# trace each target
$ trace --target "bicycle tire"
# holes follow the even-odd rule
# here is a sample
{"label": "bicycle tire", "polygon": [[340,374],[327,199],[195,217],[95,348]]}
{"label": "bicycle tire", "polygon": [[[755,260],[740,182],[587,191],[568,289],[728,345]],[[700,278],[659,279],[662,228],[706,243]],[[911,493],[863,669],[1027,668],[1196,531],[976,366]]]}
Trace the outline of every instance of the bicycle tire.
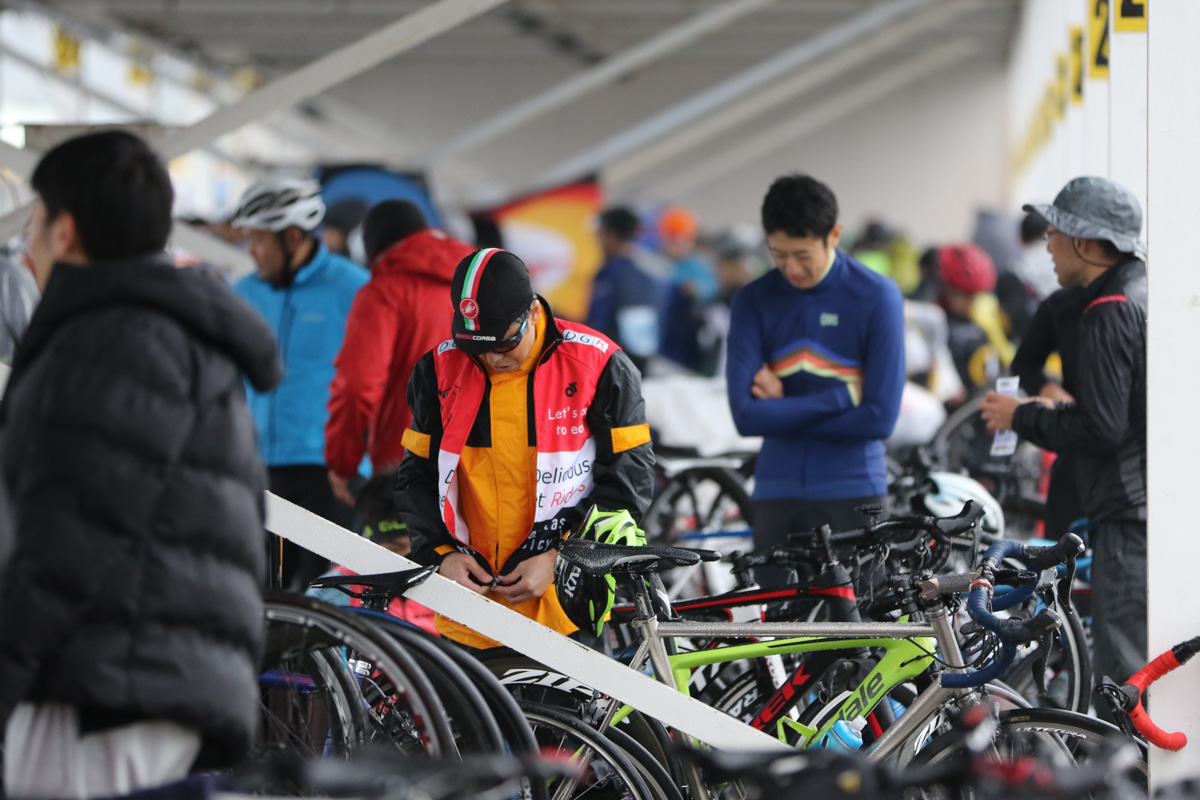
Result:
{"label": "bicycle tire", "polygon": [[[464,672],[472,684],[484,698],[502,735],[507,752],[517,756],[534,758],[539,755],[538,745],[523,713],[514,698],[487,668],[475,657],[450,641],[430,636],[410,623],[386,616],[376,620],[388,633],[403,642],[413,638],[419,638],[436,646]],[[551,800],[544,785],[534,782],[529,785],[529,800]]]}
{"label": "bicycle tire", "polygon": [[678,778],[674,776],[644,747],[631,736],[615,727],[609,726],[604,732],[604,737],[618,746],[637,768],[651,793],[658,800],[685,800]]}
{"label": "bicycle tire", "polygon": [[[386,743],[401,753],[455,756],[457,750],[444,706],[416,661],[389,637],[349,613],[313,598],[272,591],[264,596],[264,618],[267,628],[267,645],[264,651],[263,672],[276,662],[288,666],[309,667],[313,662],[302,657],[323,652],[329,663],[337,663],[352,672],[357,690],[354,702],[367,709],[368,729],[357,732],[353,743]],[[286,673],[283,681],[272,684],[271,691],[292,692],[292,701],[313,690],[313,681],[323,676],[301,672]],[[297,735],[306,734],[318,743],[320,731],[293,730]],[[354,654],[357,670],[348,663],[347,652]],[[299,721],[313,723],[313,717],[302,714]]]}
{"label": "bicycle tire", "polygon": [[[691,467],[671,476],[656,495],[643,518],[645,532],[649,541],[670,544],[678,542],[682,532],[675,527],[677,516],[674,512],[675,504],[685,497],[691,500],[693,512],[706,511],[703,515],[694,515],[697,529],[713,530],[713,515],[717,513],[722,499],[731,500],[737,509],[740,518],[751,528],[753,521],[753,504],[745,485],[745,479],[735,470],[723,467]],[[701,508],[695,496],[695,487],[703,482],[713,482],[720,492]],[[671,524],[662,524],[669,519]]]}
{"label": "bicycle tire", "polygon": [[979,413],[986,394],[981,392],[965,400],[960,406],[950,413],[937,430],[930,442],[930,447],[936,464],[944,468],[951,463],[951,455],[949,451],[949,443],[952,435],[963,426],[972,422],[975,415]]}
{"label": "bicycle tire", "polygon": [[[1109,752],[1114,744],[1127,740],[1117,727],[1097,719],[1073,712],[1053,709],[1034,708],[1005,711],[999,714],[999,725],[995,738],[998,751],[1007,756],[1019,755],[1039,746],[1042,757],[1052,754],[1064,768],[1087,763],[1093,757],[1101,757]],[[912,765],[935,765],[958,751],[962,745],[961,736],[950,734],[935,737],[915,755]],[[1142,777],[1147,775],[1146,746],[1138,741],[1140,759],[1134,768]]]}
{"label": "bicycle tire", "polygon": [[758,670],[751,669],[733,679],[718,698],[711,704],[715,709],[748,723],[753,719],[774,690],[773,686],[767,688],[768,678],[760,674]]}
{"label": "bicycle tire", "polygon": [[[1036,478],[1040,477],[1040,454],[1040,450],[1023,439],[1014,454],[1004,457],[1009,473],[1006,480],[997,482],[995,474],[990,478],[979,468],[991,459],[990,452],[992,437],[987,431],[980,415],[980,408],[986,396],[983,391],[972,396],[946,418],[930,442],[930,451],[939,469],[955,472],[964,472],[979,480],[995,495],[1004,512],[1006,535],[1034,535],[1037,523],[1044,518],[1044,499],[1035,490]],[[1027,470],[1033,468],[1036,457],[1038,476],[1029,475]]]}
{"label": "bicycle tire", "polygon": [[[561,674],[532,659],[509,652],[498,652],[490,658],[485,650],[480,659],[481,667],[488,671],[497,685],[520,705],[530,704],[558,709],[577,719],[591,718],[590,705],[599,695],[589,688],[564,676],[547,681],[540,678],[542,674],[557,676]],[[634,710],[614,727],[629,736],[653,757],[679,782],[684,774],[682,766],[674,755],[668,734],[659,722]],[[515,672],[536,680],[530,683],[524,682],[503,683],[502,679]]]}
{"label": "bicycle tire", "polygon": [[321,650],[301,652],[281,657],[269,647],[264,650],[259,679],[259,709],[254,751],[267,752],[285,749],[309,758],[327,757],[344,758],[366,741],[370,725],[359,702],[356,681],[340,660]]}
{"label": "bicycle tire", "polygon": [[[522,701],[520,705],[544,754],[553,757],[554,753],[574,759],[582,753],[586,767],[568,797],[609,798],[624,800],[656,800],[639,769],[618,745],[601,735],[582,721],[559,709]],[[562,800],[563,779],[556,779],[547,788],[552,798]]]}
{"label": "bicycle tire", "polygon": [[[510,751],[518,755],[533,756],[537,755],[537,747],[531,732],[515,699],[486,667],[476,658],[458,646],[444,639],[430,637],[426,640],[436,645],[467,674],[469,680],[483,696],[500,728]],[[391,618],[383,622],[388,632],[404,640],[410,636],[424,636],[425,634],[410,624]]]}
{"label": "bicycle tire", "polygon": [[416,631],[407,636],[397,630],[403,623],[394,626],[387,624],[395,619],[379,612],[363,609],[351,609],[354,613],[392,638],[413,658],[428,678],[447,712],[459,752],[480,754],[505,752],[505,739],[486,700],[464,671],[429,638]]}

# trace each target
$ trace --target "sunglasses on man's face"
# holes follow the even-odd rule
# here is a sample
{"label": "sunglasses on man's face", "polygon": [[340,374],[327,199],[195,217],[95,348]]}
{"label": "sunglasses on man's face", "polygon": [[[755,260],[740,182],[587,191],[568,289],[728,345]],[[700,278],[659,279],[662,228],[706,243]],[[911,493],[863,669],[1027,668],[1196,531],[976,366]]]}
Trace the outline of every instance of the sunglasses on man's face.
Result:
{"label": "sunglasses on man's face", "polygon": [[531,313],[528,309],[523,316],[520,326],[516,334],[497,343],[496,347],[492,348],[489,352],[495,354],[504,354],[510,352],[519,346],[525,334]]}

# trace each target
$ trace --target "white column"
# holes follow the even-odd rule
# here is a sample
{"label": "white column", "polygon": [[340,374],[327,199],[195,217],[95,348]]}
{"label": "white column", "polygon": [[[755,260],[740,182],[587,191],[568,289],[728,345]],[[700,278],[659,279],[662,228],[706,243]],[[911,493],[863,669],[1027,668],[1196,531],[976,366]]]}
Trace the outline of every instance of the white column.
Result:
{"label": "white column", "polygon": [[[1200,481],[1200,417],[1195,410],[1200,393],[1200,271],[1194,268],[1196,257],[1195,227],[1200,205],[1194,189],[1200,182],[1200,96],[1184,88],[1200,70],[1200,48],[1196,47],[1195,32],[1200,30],[1200,4],[1193,0],[1154,0],[1149,52],[1148,126],[1142,130],[1149,145],[1147,208],[1154,232],[1150,261],[1148,398],[1149,494],[1149,648],[1151,657],[1186,639],[1200,634],[1200,604],[1195,599],[1196,565],[1200,563],[1200,535],[1197,531],[1195,498]],[[1153,690],[1152,718],[1165,730],[1186,732],[1191,741],[1181,753],[1151,752],[1153,782],[1158,786],[1187,775],[1200,777],[1200,663],[1192,662],[1160,681]]]}

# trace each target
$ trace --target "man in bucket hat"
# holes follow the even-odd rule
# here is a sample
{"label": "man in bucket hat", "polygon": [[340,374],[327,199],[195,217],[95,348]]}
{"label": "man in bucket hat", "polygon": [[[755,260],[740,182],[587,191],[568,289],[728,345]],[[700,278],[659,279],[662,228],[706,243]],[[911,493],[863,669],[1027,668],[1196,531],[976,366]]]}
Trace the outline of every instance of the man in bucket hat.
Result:
{"label": "man in bucket hat", "polygon": [[[1130,191],[1106,178],[1083,177],[1070,181],[1050,205],[1026,205],[1024,209],[1041,217],[1046,225],[1046,237],[1060,285],[1084,287],[1084,311],[1080,322],[1077,388],[1074,403],[1055,403],[1045,398],[1016,399],[989,392],[982,413],[991,430],[1011,429],[1038,446],[1076,457],[1076,475],[1089,525],[1092,550],[1094,668],[1097,674],[1123,681],[1146,662],[1146,282],[1145,249],[1139,238],[1143,211]],[[1062,531],[1047,531],[1057,537]]]}
{"label": "man in bucket hat", "polygon": [[[608,511],[627,509],[639,518],[648,508],[653,488],[653,459],[638,372],[626,355],[608,338],[585,326],[555,319],[547,302],[534,294],[525,264],[511,252],[492,248],[474,252],[459,263],[452,280],[453,335],[417,362],[407,392],[414,420],[402,439],[406,452],[398,473],[396,502],[412,541],[414,559],[440,565],[440,574],[567,635],[577,631],[556,598],[553,573],[559,540],[579,523],[582,510],[593,504]],[[452,620],[438,616],[437,627],[443,635],[469,647],[486,648],[498,644]]]}

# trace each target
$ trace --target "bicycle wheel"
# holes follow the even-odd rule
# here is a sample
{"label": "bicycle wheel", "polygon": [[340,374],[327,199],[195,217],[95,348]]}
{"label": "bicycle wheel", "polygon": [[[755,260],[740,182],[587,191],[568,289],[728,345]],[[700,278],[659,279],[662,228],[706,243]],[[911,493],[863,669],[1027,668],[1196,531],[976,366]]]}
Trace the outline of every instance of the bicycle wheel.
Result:
{"label": "bicycle wheel", "polygon": [[652,796],[660,800],[685,800],[678,778],[672,776],[654,756],[631,736],[610,725],[604,732],[604,737],[620,748],[623,753],[638,770],[650,791]]}
{"label": "bicycle wheel", "polygon": [[773,692],[774,688],[770,683],[769,677],[756,669],[751,669],[733,679],[715,701],[711,703],[714,708],[747,723],[751,722]]}
{"label": "bicycle wheel", "polygon": [[[986,437],[986,426],[981,425],[980,409],[986,394],[981,392],[969,398],[949,415],[936,432],[929,445],[935,462],[939,468],[954,471],[967,467],[969,462],[976,462],[986,455],[986,450],[990,450],[990,438]],[[987,438],[985,450],[984,445],[985,438]]]}
{"label": "bicycle wheel", "polygon": [[446,710],[458,749],[462,754],[505,752],[505,740],[488,704],[478,689],[463,670],[440,649],[431,637],[416,631],[400,632],[403,624],[385,614],[369,610],[353,609],[356,614],[392,638],[413,658],[429,680]]}
{"label": "bicycle wheel", "polygon": [[939,469],[951,472],[965,472],[978,481],[996,497],[1005,514],[1005,533],[1011,537],[1032,536],[1044,515],[1044,500],[1038,489],[1042,471],[1042,451],[1028,442],[1021,440],[1014,455],[994,458],[990,452],[994,436],[987,429],[979,410],[986,396],[982,391],[969,399],[949,415],[930,443],[933,458]]}
{"label": "bicycle wheel", "polygon": [[654,796],[639,770],[621,748],[578,719],[558,709],[537,704],[522,702],[521,707],[543,754],[549,757],[565,757],[580,767],[579,777],[572,779],[554,779],[547,787],[551,797],[560,800],[570,797],[621,800],[653,800]]}
{"label": "bicycle wheel", "polygon": [[256,739],[256,751],[288,750],[309,758],[324,757],[343,758],[366,741],[369,723],[358,699],[356,678],[344,660],[325,649],[305,649],[287,652],[275,651],[269,634],[267,651],[264,655],[259,677],[260,708]]}
{"label": "bicycle wheel", "polygon": [[416,662],[390,639],[350,614],[308,597],[270,592],[265,598],[266,643],[260,673],[260,750],[294,749],[315,756],[340,755],[357,746],[385,744],[403,754],[458,755],[444,706]]}
{"label": "bicycle wheel", "polygon": [[[720,550],[734,548],[746,550],[751,546],[749,534],[753,521],[753,509],[745,478],[734,469],[723,467],[696,467],[683,470],[671,477],[656,495],[643,519],[643,527],[649,542]],[[672,598],[703,596],[727,591],[734,584],[724,568],[707,564],[684,570],[674,570],[662,575]]]}
{"label": "bicycle wheel", "polygon": [[[557,709],[576,719],[597,720],[607,707],[607,700],[593,690],[527,657],[509,653],[498,653],[489,658],[486,650],[480,659],[482,668],[490,672],[493,681],[521,705],[529,704]],[[669,736],[661,723],[634,710],[613,727],[630,737],[679,783],[683,780],[683,768],[675,756]]]}
{"label": "bicycle wheel", "polygon": [[[1068,769],[1080,765],[1102,762],[1117,744],[1128,741],[1116,727],[1094,718],[1068,711],[1048,709],[1020,709],[1002,712],[999,716],[999,725],[993,741],[996,754],[1007,761],[1015,761],[1023,756],[1035,755],[1048,760],[1056,768]],[[960,753],[963,746],[960,734],[946,734],[936,737],[915,755],[913,765],[936,765]],[[1139,780],[1144,782],[1147,773],[1146,750],[1144,743],[1138,743],[1140,758],[1134,769]]]}
{"label": "bicycle wheel", "polygon": [[385,630],[403,643],[411,637],[420,637],[435,645],[463,671],[476,690],[480,693],[487,704],[504,740],[506,748],[516,756],[536,756],[537,746],[529,727],[515,699],[499,682],[493,673],[476,658],[446,640],[429,637],[410,624],[389,617],[378,622]]}

